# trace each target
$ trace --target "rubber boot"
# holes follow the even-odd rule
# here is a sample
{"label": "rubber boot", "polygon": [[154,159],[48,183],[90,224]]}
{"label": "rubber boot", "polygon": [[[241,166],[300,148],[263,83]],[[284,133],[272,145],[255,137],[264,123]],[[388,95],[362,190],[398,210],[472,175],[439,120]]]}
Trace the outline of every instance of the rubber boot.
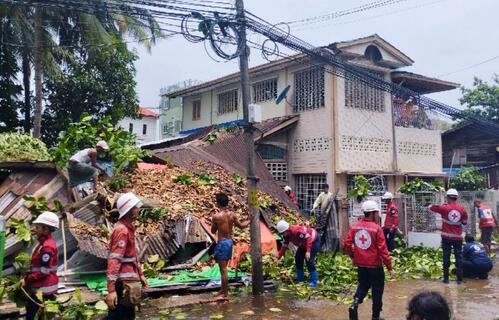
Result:
{"label": "rubber boot", "polygon": [[318,284],[318,273],[317,271],[313,271],[311,272],[310,273],[310,282],[307,284],[311,287],[316,287]]}
{"label": "rubber boot", "polygon": [[464,283],[463,278],[463,276],[462,271],[456,271],[457,280],[457,284],[462,284]]}
{"label": "rubber boot", "polygon": [[449,282],[449,271],[448,269],[444,269],[443,272],[443,280],[442,282],[446,284],[450,283]]}
{"label": "rubber boot", "polygon": [[297,269],[296,272],[296,280],[297,282],[301,282],[305,281],[305,274],[303,269]]}
{"label": "rubber boot", "polygon": [[352,304],[349,308],[349,320],[358,320],[358,310],[359,300],[356,298],[354,298],[354,300]]}

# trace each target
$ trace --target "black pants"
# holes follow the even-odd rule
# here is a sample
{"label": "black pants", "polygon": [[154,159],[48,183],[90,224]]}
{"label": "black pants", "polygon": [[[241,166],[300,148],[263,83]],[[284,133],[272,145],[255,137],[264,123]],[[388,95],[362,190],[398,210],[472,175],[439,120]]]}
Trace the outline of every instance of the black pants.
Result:
{"label": "black pants", "polygon": [[[318,234],[316,239],[313,243],[311,249],[311,255],[310,259],[306,261],[308,271],[311,272],[316,271],[315,264],[315,260],[318,252],[320,248],[321,241],[319,236]],[[304,270],[304,265],[306,250],[304,247],[299,247],[296,252],[295,257],[296,268],[300,270]]]}
{"label": "black pants", "polygon": [[384,282],[385,278],[384,271],[382,267],[376,268],[372,268],[358,267],[358,281],[359,283],[354,297],[358,299],[360,304],[367,295],[370,288],[372,289],[372,298],[373,302],[372,309],[372,318],[378,318],[382,310],[382,298],[384,290]]}
{"label": "black pants", "polygon": [[[29,299],[28,300],[26,306],[26,320],[34,320],[39,309],[39,306]],[[31,298],[39,304],[40,304],[44,303],[38,299],[36,295],[36,292],[30,292],[30,294]],[[55,295],[51,295],[49,296],[45,296],[44,298],[45,302],[47,300],[54,300],[56,299]]]}
{"label": "black pants", "polygon": [[474,263],[471,261],[467,260],[463,260],[463,276],[467,278],[472,278],[487,279],[488,277],[488,272],[490,272],[491,271],[493,266],[492,263],[488,263],[478,264]]}
{"label": "black pants", "polygon": [[386,242],[389,252],[396,248],[395,236],[396,238],[395,230],[391,231],[389,230],[391,229],[383,229]]}
{"label": "black pants", "polygon": [[455,260],[456,274],[459,280],[462,278],[463,271],[462,266],[462,240],[454,240],[442,239],[443,259],[443,266],[444,278],[448,278],[450,263],[451,250],[454,250]]}
{"label": "black pants", "polygon": [[115,286],[118,299],[117,305],[115,309],[113,310],[109,310],[108,313],[107,320],[134,320],[135,318],[135,307],[131,307],[125,306],[122,304],[123,296],[123,283],[121,282],[116,282]]}

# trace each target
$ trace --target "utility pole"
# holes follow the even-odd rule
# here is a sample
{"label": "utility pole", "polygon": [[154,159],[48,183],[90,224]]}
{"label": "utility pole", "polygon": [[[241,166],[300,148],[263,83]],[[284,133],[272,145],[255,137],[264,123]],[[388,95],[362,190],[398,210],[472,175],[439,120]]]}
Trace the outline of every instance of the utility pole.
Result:
{"label": "utility pole", "polygon": [[35,76],[34,74],[35,82],[35,99],[34,122],[34,127],[33,136],[37,138],[41,138],[41,125],[42,103],[42,36],[42,11],[43,9],[41,5],[35,6],[34,31],[34,62]]}
{"label": "utility pole", "polygon": [[264,292],[260,229],[260,221],[258,203],[258,196],[256,187],[257,183],[257,178],[255,175],[255,158],[253,128],[249,121],[249,107],[250,93],[249,82],[248,59],[248,48],[246,44],[246,24],[243,0],[236,0],[237,19],[240,23],[238,41],[244,45],[239,57],[241,80],[243,114],[245,127],[244,132],[244,137],[247,153],[247,177],[248,199],[248,206],[252,217],[250,226],[251,242],[252,274],[252,292],[255,296],[260,295]]}

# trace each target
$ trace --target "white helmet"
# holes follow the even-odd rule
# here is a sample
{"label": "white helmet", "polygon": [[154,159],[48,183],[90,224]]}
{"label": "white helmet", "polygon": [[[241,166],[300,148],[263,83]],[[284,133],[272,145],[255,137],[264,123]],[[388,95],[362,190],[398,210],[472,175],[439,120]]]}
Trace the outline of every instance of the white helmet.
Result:
{"label": "white helmet", "polygon": [[289,186],[287,184],[284,188],[284,191],[288,192],[286,191],[292,191],[292,188]]}
{"label": "white helmet", "polygon": [[59,218],[55,213],[47,211],[43,211],[33,222],[33,224],[41,224],[46,226],[55,228],[59,228]]}
{"label": "white helmet", "polygon": [[394,198],[393,194],[390,192],[385,192],[383,196],[380,198],[384,200],[389,200],[390,198],[390,200]]}
{"label": "white helmet", "polygon": [[97,142],[96,147],[99,147],[105,150],[109,150],[109,147],[106,141],[102,140],[101,140]]}
{"label": "white helmet", "polygon": [[289,223],[284,220],[280,220],[277,224],[276,228],[279,233],[282,233],[288,230],[289,228]]}
{"label": "white helmet", "polygon": [[458,197],[458,191],[456,189],[452,188],[450,189],[448,189],[446,193],[447,196],[454,197]]}
{"label": "white helmet", "polygon": [[141,201],[134,193],[130,192],[123,194],[118,198],[117,203],[117,205],[116,203],[119,213],[119,219],[123,218],[132,208],[136,207],[140,208],[143,205]]}
{"label": "white helmet", "polygon": [[362,208],[362,212],[370,212],[379,211],[378,203],[372,200],[368,200],[362,203],[362,205],[361,210]]}

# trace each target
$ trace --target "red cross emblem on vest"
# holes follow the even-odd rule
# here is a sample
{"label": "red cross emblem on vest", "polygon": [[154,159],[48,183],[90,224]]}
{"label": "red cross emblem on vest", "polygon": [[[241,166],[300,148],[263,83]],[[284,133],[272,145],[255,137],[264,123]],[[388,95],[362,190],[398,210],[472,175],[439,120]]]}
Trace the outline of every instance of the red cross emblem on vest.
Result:
{"label": "red cross emblem on vest", "polygon": [[455,223],[459,222],[459,221],[461,217],[461,213],[459,211],[455,210],[451,210],[448,214],[448,220]]}
{"label": "red cross emblem on vest", "polygon": [[368,249],[371,245],[372,242],[370,234],[365,230],[363,229],[361,229],[357,231],[354,238],[355,242],[355,245],[359,248],[364,250]]}

